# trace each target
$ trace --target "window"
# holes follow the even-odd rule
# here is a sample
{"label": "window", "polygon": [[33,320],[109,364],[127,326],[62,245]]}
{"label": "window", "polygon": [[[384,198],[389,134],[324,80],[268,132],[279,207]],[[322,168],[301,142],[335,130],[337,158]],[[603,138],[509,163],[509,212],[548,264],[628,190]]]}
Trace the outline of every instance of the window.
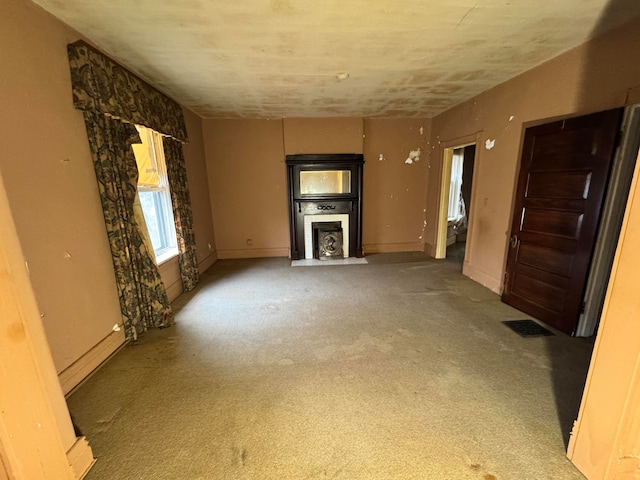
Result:
{"label": "window", "polygon": [[141,126],[136,126],[142,140],[142,144],[132,144],[139,172],[138,191],[140,202],[157,263],[159,264],[178,254],[173,212],[162,143],[162,136],[151,129]]}
{"label": "window", "polygon": [[462,177],[464,166],[464,151],[463,147],[458,149],[454,150],[452,161],[451,176],[450,191],[448,209],[448,221],[458,221],[465,216],[465,207],[462,198],[462,193],[461,189],[462,183]]}

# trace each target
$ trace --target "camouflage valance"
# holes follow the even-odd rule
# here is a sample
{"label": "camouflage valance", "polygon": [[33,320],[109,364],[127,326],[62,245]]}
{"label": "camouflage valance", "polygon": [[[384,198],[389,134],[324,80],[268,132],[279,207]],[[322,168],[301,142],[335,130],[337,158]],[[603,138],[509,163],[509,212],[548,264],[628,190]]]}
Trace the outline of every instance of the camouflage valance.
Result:
{"label": "camouflage valance", "polygon": [[179,104],[169,98],[128,70],[92,47],[82,40],[68,45],[74,105],[81,110],[102,113],[119,119],[123,121],[146,126],[162,134],[170,136],[182,142],[188,141],[182,110]]}

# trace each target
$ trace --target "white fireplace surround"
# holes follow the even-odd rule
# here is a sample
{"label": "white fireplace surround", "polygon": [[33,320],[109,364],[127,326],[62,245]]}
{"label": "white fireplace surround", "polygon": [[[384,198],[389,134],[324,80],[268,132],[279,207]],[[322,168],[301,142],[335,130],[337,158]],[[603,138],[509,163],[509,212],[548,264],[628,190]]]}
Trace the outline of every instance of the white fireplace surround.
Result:
{"label": "white fireplace surround", "polygon": [[319,214],[317,215],[304,215],[304,231],[305,253],[305,259],[313,259],[313,232],[312,223],[317,222],[341,222],[343,238],[343,246],[344,258],[348,258],[349,252],[349,214]]}

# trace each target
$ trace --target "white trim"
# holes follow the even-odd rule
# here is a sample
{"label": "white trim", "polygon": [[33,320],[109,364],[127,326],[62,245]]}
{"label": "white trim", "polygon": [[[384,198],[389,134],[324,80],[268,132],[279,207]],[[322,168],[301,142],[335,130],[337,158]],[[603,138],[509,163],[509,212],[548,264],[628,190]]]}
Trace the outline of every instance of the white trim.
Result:
{"label": "white trim", "polygon": [[158,267],[178,256],[178,247],[172,247],[167,249],[166,249],[160,254],[156,258],[156,263]]}
{"label": "white trim", "polygon": [[440,187],[440,191],[438,212],[436,250],[435,255],[435,259],[442,259],[446,258],[447,237],[448,225],[448,213],[450,189],[451,168],[454,150],[459,147],[444,148],[443,156]]}
{"label": "white trim", "polygon": [[446,258],[446,248],[448,219],[447,217],[450,185],[451,165],[453,150],[458,148],[462,148],[476,144],[474,170],[473,174],[470,206],[467,207],[471,212],[467,220],[467,227],[468,235],[467,248],[465,251],[465,259],[471,259],[471,248],[475,240],[474,233],[475,229],[473,224],[476,211],[475,204],[476,189],[475,187],[480,165],[480,149],[478,146],[482,144],[483,132],[480,131],[473,134],[442,142],[442,161],[440,175],[440,181],[439,202],[437,210],[436,231],[436,243],[433,249],[433,256],[437,259],[442,259]]}
{"label": "white trim", "polygon": [[[149,149],[149,157],[158,175],[159,181],[157,186],[138,185],[138,194],[143,215],[148,215],[145,211],[140,194],[145,193],[158,193],[160,198],[155,197],[153,210],[157,219],[158,233],[164,246],[158,249],[153,248],[157,266],[178,255],[177,238],[172,201],[163,146],[163,137],[157,132],[150,128],[140,125],[135,125],[139,133],[146,136]],[[147,231],[150,223],[145,216]]]}
{"label": "white trim", "polygon": [[88,443],[87,438],[83,436],[78,438],[72,446],[66,453],[68,462],[74,474],[76,479],[80,480],[84,478],[96,461],[93,456],[92,450]]}

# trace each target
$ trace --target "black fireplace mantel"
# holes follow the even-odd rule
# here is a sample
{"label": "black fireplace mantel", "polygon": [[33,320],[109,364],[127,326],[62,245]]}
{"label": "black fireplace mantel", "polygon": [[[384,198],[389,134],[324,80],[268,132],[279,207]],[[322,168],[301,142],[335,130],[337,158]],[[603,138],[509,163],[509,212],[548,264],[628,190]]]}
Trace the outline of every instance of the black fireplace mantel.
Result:
{"label": "black fireplace mantel", "polygon": [[[362,191],[364,158],[362,154],[298,154],[286,156],[287,173],[289,189],[291,260],[305,259],[304,216],[309,215],[347,214],[349,219],[349,257],[362,257]],[[344,193],[315,193],[301,190],[301,174],[316,171],[349,171],[348,187]]]}

